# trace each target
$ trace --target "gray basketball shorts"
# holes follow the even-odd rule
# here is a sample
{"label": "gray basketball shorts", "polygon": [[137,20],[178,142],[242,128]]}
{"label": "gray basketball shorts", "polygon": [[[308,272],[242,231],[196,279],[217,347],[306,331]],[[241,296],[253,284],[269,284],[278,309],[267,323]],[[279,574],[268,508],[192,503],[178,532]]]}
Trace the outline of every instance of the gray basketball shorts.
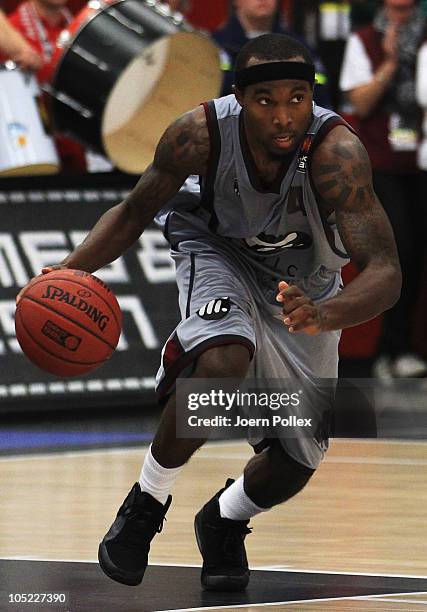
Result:
{"label": "gray basketball shorts", "polygon": [[[207,349],[223,345],[239,344],[247,347],[251,356],[251,364],[247,377],[253,379],[285,379],[294,378],[305,381],[311,378],[337,379],[339,332],[326,332],[313,337],[302,333],[291,335],[280,317],[281,307],[262,303],[262,288],[255,286],[254,276],[244,263],[217,249],[210,248],[195,241],[180,243],[178,251],[171,251],[175,262],[181,320],[166,342],[161,355],[161,364],[157,374],[157,395],[162,399],[173,391],[176,379],[188,375],[197,358]],[[281,443],[285,450],[292,458],[306,466],[314,469],[318,467],[328,446],[327,435],[313,437],[281,438]],[[262,440],[249,440],[256,447]]]}

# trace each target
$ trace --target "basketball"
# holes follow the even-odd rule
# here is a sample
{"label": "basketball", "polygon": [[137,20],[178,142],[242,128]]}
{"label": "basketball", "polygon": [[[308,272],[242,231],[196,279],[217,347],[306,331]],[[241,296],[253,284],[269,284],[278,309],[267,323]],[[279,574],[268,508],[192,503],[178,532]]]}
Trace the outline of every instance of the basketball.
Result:
{"label": "basketball", "polygon": [[114,294],[105,283],[95,276],[80,270],[63,269],[55,270],[37,278],[28,285],[17,306],[15,320],[16,337],[24,353],[36,365],[42,369],[58,376],[69,377],[87,373],[99,367],[111,357],[117,345],[121,330],[121,310]]}

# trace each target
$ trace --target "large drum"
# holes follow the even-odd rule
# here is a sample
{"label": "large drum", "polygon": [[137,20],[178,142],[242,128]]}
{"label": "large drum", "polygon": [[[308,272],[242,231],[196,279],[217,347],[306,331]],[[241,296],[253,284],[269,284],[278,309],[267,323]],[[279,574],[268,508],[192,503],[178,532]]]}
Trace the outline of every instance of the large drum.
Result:
{"label": "large drum", "polygon": [[43,126],[36,99],[40,94],[35,77],[24,74],[10,62],[0,66],[0,176],[40,175],[57,173],[59,168],[59,162],[54,142]]}
{"label": "large drum", "polygon": [[185,24],[180,14],[171,12],[168,6],[155,0],[115,0],[104,2],[91,0],[60,37],[52,62],[51,108],[55,128],[78,139],[90,148],[107,156],[117,167],[126,172],[141,173],[151,161],[156,144],[167,125],[178,116],[205,100],[218,95],[222,79],[217,48],[208,38]]}

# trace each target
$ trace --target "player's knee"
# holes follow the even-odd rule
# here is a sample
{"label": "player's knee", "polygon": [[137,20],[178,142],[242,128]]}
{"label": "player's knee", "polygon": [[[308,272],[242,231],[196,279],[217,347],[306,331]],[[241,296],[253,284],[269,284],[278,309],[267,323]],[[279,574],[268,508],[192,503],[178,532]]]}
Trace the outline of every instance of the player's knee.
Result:
{"label": "player's knee", "polygon": [[206,351],[199,357],[194,374],[195,377],[206,378],[242,378],[246,375],[250,361],[250,354],[248,348],[242,345],[236,344],[230,344],[211,348]]}
{"label": "player's knee", "polygon": [[304,465],[289,456],[279,442],[271,446],[268,451],[272,466],[273,478],[276,483],[277,500],[276,503],[281,503],[292,497],[303,489],[315,472],[315,470]]}
{"label": "player's knee", "polygon": [[256,459],[250,460],[245,469],[245,489],[252,501],[261,507],[269,508],[286,501],[303,489],[315,471],[294,460],[285,451],[278,440],[273,440],[269,448]]}

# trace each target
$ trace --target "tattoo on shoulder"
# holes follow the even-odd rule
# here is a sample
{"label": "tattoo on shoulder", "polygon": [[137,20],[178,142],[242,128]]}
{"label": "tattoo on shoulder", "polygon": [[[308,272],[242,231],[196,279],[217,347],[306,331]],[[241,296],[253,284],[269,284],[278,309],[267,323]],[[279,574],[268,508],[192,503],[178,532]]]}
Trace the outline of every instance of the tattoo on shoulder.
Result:
{"label": "tattoo on shoulder", "polygon": [[368,202],[372,200],[373,194],[371,167],[369,159],[365,149],[357,137],[351,137],[345,142],[333,142],[315,152],[312,167],[312,175],[316,189],[323,200],[331,209],[344,206],[351,200],[352,205],[362,207]]}
{"label": "tattoo on shoulder", "polygon": [[319,203],[322,214],[325,218],[334,210],[336,214],[336,224],[345,248],[354,263],[361,269],[375,258],[377,261],[391,263],[398,269],[396,249],[390,224],[373,190],[371,165],[366,151],[359,139],[344,128],[335,134],[315,151],[311,168],[312,176],[316,189],[321,198]]}
{"label": "tattoo on shoulder", "polygon": [[162,137],[157,147],[154,161],[154,165],[164,170],[175,173],[184,175],[195,174],[204,174],[207,164],[210,149],[209,144],[209,134],[206,120],[203,108],[202,107],[185,114],[173,123],[166,131]]}

